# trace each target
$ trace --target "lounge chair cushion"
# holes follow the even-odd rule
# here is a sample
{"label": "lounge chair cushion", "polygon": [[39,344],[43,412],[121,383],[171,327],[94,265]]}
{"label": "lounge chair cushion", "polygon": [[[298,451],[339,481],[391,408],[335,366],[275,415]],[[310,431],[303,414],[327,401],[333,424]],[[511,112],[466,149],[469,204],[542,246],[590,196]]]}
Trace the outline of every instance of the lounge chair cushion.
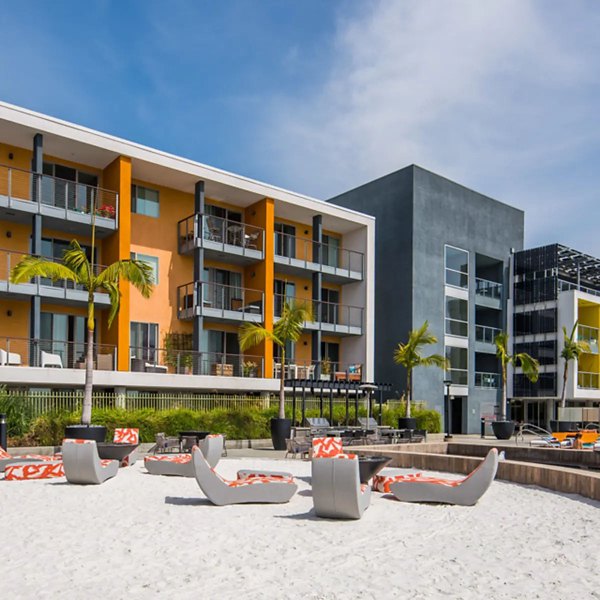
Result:
{"label": "lounge chair cushion", "polygon": [[47,462],[29,463],[15,464],[7,466],[5,470],[5,480],[9,481],[20,480],[30,480],[56,478],[65,476],[64,467],[62,462],[57,461],[53,462]]}
{"label": "lounge chair cushion", "polygon": [[416,474],[394,475],[396,476],[377,475],[373,477],[372,487],[373,491],[376,491],[382,493],[390,493],[390,490],[389,486],[393,483],[400,481],[405,481],[413,479],[422,477],[422,473],[414,473]]}
{"label": "lounge chair cushion", "polygon": [[342,440],[338,437],[324,437],[313,439],[313,458],[332,458],[342,453]]}
{"label": "lounge chair cushion", "polygon": [[116,443],[139,444],[139,429],[135,428],[116,428],[114,432],[113,442]]}
{"label": "lounge chair cushion", "polygon": [[260,471],[248,469],[249,470],[239,470],[237,473],[237,478],[240,479],[266,477],[291,478],[294,476],[290,473],[281,471]]}

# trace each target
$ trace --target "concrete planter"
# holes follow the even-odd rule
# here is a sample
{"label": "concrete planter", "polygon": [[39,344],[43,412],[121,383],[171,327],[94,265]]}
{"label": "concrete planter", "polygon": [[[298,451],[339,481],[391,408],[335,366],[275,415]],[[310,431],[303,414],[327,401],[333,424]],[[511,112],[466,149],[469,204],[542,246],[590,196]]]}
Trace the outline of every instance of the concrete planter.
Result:
{"label": "concrete planter", "polygon": [[291,438],[291,429],[292,423],[291,419],[285,419],[273,418],[270,422],[271,435],[273,446],[275,450],[286,450],[286,439]]}
{"label": "concrete planter", "polygon": [[493,432],[497,439],[502,440],[507,440],[511,438],[514,432],[515,428],[515,423],[512,421],[496,421],[492,423],[492,428]]}
{"label": "concrete planter", "polygon": [[107,430],[105,426],[95,425],[69,425],[65,427],[65,438],[74,439],[78,439],[93,440],[97,442],[104,442],[106,437]]}

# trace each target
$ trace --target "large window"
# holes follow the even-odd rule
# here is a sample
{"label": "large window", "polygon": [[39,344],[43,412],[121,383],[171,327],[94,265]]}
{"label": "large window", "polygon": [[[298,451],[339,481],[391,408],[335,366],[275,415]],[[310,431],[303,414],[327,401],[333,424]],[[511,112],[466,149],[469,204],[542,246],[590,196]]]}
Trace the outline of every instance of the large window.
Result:
{"label": "large window", "polygon": [[159,261],[158,257],[132,252],[131,254],[131,258],[145,263],[152,269],[153,282],[155,285],[159,283]]}
{"label": "large window", "polygon": [[283,308],[285,302],[292,303],[295,301],[295,283],[276,279],[274,282],[274,314],[277,318],[281,316]]}
{"label": "large window", "polygon": [[322,260],[323,264],[329,266],[338,267],[339,265],[338,254],[339,256],[339,244],[340,240],[337,238],[323,234],[322,239],[323,243],[322,248]]}
{"label": "large window", "polygon": [[445,350],[446,357],[450,363],[450,367],[448,371],[449,377],[453,384],[458,385],[468,385],[468,350],[465,348],[447,346]]}
{"label": "large window", "polygon": [[86,317],[57,313],[41,312],[41,335],[40,350],[61,356],[62,368],[71,368],[78,363],[83,364],[85,360],[86,331]]}
{"label": "large window", "polygon": [[525,335],[543,333],[550,333],[558,330],[556,308],[550,308],[541,310],[516,313],[514,317],[514,335]]}
{"label": "large window", "polygon": [[146,323],[132,322],[130,325],[130,336],[131,358],[136,358],[151,362],[156,362],[157,358],[156,354],[156,350],[158,346],[158,324],[154,323]]}
{"label": "large window", "polygon": [[466,337],[468,336],[468,301],[463,299],[455,298],[450,296],[446,296],[445,334]]}
{"label": "large window", "polygon": [[449,246],[445,246],[445,281],[447,285],[462,288],[468,288],[468,263],[469,255],[467,251]]}
{"label": "large window", "polygon": [[159,191],[136,185],[132,185],[131,202],[131,209],[133,213],[153,217],[159,217]]}
{"label": "large window", "polygon": [[98,179],[96,175],[85,173],[76,169],[62,165],[45,162],[43,163],[42,194],[41,199],[42,203],[81,212],[90,213],[97,191]]}
{"label": "large window", "polygon": [[274,230],[275,228],[275,255],[292,258],[296,258],[296,243],[295,234],[296,230],[294,226],[279,223],[275,223]]}

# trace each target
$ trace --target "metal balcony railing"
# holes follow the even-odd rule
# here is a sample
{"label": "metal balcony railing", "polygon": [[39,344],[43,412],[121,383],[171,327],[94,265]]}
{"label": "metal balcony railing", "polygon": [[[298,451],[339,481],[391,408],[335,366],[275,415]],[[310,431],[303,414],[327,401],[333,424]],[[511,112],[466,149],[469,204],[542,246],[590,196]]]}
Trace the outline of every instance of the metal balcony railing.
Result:
{"label": "metal balcony railing", "polygon": [[494,341],[497,335],[503,331],[498,328],[488,326],[480,325],[475,325],[475,337],[476,341],[485,343],[490,344],[494,344]]}
{"label": "metal balcony railing", "polygon": [[597,373],[589,372],[585,372],[579,371],[577,377],[577,384],[578,388],[587,389],[600,389],[600,375]]}
{"label": "metal balcony railing", "polygon": [[220,312],[222,317],[232,318],[234,312],[243,321],[247,315],[254,315],[263,318],[264,293],[260,291],[236,286],[205,282],[192,282],[177,287],[178,319],[191,319],[198,311],[215,316],[215,311]]}
{"label": "metal balcony railing", "polygon": [[599,354],[599,346],[598,342],[599,336],[599,332],[598,328],[596,328],[579,324],[577,330],[577,337],[578,341],[582,341],[587,343],[590,349],[590,353],[595,354]]}
{"label": "metal balcony railing", "polygon": [[286,259],[289,264],[300,262],[304,268],[311,269],[315,263],[324,267],[332,267],[337,270],[352,273],[358,273],[363,277],[364,267],[364,254],[360,252],[343,248],[333,244],[319,243],[309,239],[275,231],[275,255],[280,258]]}
{"label": "metal balcony railing", "polygon": [[[284,379],[311,380],[334,381],[342,382],[347,381],[363,381],[362,368],[362,364],[349,364],[331,361],[326,358],[320,361],[300,361],[287,359],[285,367],[284,374]],[[273,378],[279,378],[281,374],[281,365],[277,358],[274,358],[273,373]]]}
{"label": "metal balcony railing", "polygon": [[178,235],[179,253],[187,252],[194,247],[196,237],[220,245],[222,251],[227,252],[227,246],[233,246],[244,251],[251,250],[264,253],[264,230],[260,227],[209,215],[193,214],[178,222]]}
{"label": "metal balcony railing", "polygon": [[363,317],[364,309],[359,307],[309,299],[295,298],[280,294],[275,294],[274,313],[274,317],[280,317],[285,302],[292,302],[306,306],[312,315],[311,322],[346,327],[362,328],[363,324]]}
{"label": "metal balcony railing", "polygon": [[212,352],[199,352],[188,350],[169,349],[146,347],[130,347],[130,370],[134,372],[160,373],[239,377],[264,377],[264,359],[259,356],[244,354],[235,354]]}
{"label": "metal balcony railing", "polygon": [[12,205],[13,201],[24,201],[37,203],[39,213],[43,205],[65,210],[65,218],[69,211],[90,215],[94,212],[95,216],[116,221],[118,213],[119,198],[117,192],[68,180],[61,179],[53,176],[40,174],[0,164],[0,196],[8,197],[8,206]]}
{"label": "metal balcony railing", "polygon": [[[86,351],[87,344],[83,341],[79,342],[41,339],[2,337],[0,341],[0,366],[16,366],[47,367],[69,369],[85,369]],[[101,370],[114,370],[116,366],[116,349],[115,345],[93,344],[94,369]]]}
{"label": "metal balcony railing", "polygon": [[481,278],[476,278],[475,280],[476,286],[475,291],[476,295],[494,299],[501,300],[502,296],[502,290],[503,286],[502,283],[492,281]]}
{"label": "metal balcony railing", "polygon": [[500,386],[500,377],[501,377],[499,373],[479,372],[475,372],[475,387],[485,388],[489,388],[498,389]]}

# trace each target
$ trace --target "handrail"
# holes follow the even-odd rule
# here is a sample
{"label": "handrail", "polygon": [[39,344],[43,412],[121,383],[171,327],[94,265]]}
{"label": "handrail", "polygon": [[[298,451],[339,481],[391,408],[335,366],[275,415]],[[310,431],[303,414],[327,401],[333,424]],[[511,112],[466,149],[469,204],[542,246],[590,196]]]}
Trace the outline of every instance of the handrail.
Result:
{"label": "handrail", "polygon": [[304,304],[311,309],[312,318],[310,322],[357,327],[362,327],[363,321],[364,308],[355,306],[325,301],[293,297],[293,298],[284,294],[275,294],[275,317],[280,317],[284,301],[294,300],[297,304]]}
{"label": "handrail", "polygon": [[484,342],[493,344],[496,336],[503,331],[499,328],[485,325],[481,325],[475,324],[475,337],[476,341]]}
{"label": "handrail", "polygon": [[548,437],[552,437],[552,432],[546,430],[534,424],[530,423],[521,423],[515,435],[515,443],[518,443],[520,437],[523,442],[524,440],[524,434],[527,433],[534,435],[540,438]]}
{"label": "handrail", "polygon": [[503,284],[500,282],[493,281],[478,277],[475,277],[475,291],[476,295],[497,299],[501,299],[502,294]]}

